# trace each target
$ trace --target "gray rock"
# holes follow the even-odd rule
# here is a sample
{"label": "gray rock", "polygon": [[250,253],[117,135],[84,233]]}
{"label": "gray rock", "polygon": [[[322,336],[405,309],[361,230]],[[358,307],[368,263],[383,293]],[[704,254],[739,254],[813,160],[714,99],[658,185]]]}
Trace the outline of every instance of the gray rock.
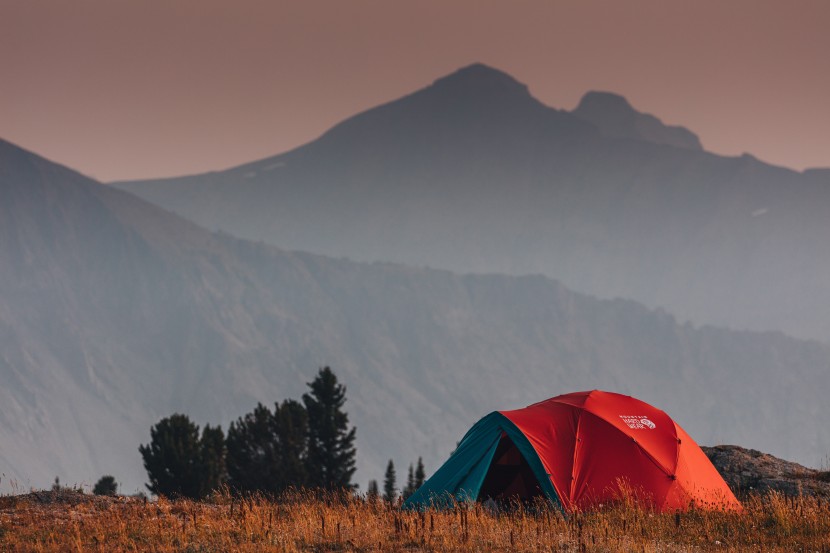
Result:
{"label": "gray rock", "polygon": [[701,447],[736,495],[742,495],[754,492],[762,493],[775,491],[790,495],[813,495],[821,497],[830,497],[830,471],[822,471],[806,467],[797,463],[784,460],[759,451],[732,445],[720,445],[713,447]]}

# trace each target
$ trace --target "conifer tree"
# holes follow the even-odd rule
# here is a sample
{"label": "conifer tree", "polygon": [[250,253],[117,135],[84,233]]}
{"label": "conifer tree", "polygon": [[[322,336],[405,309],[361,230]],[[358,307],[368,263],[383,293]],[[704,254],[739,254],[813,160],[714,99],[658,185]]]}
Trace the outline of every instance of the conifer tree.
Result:
{"label": "conifer tree", "polygon": [[320,369],[316,378],[309,384],[310,392],[301,396],[308,415],[308,484],[313,487],[328,489],[352,488],[351,479],[355,471],[355,457],[356,451],[354,445],[356,429],[348,426],[348,415],[343,410],[346,388],[338,382],[336,377],[328,366]]}
{"label": "conifer tree", "polygon": [[415,490],[415,486],[414,469],[412,464],[410,463],[408,471],[407,482],[402,492],[402,498],[405,500],[409,498],[413,494]]}
{"label": "conifer tree", "polygon": [[232,423],[228,431],[227,442],[227,459],[229,483],[233,489],[243,492],[257,491],[274,495],[290,487],[300,487],[306,485],[307,477],[306,463],[308,423],[306,411],[302,404],[294,400],[286,400],[281,404],[275,404],[274,413],[260,403],[254,410]]}
{"label": "conifer tree", "polygon": [[278,454],[278,464],[277,469],[279,474],[278,491],[282,491],[289,487],[302,487],[307,485],[308,478],[307,459],[308,445],[307,441],[308,427],[308,416],[305,408],[299,401],[288,399],[279,405],[275,405],[274,422],[274,432],[277,440]]}
{"label": "conifer tree", "polygon": [[425,471],[422,459],[423,458],[419,457],[417,463],[414,476],[414,488],[413,493],[422,486],[425,482]]}
{"label": "conifer tree", "polygon": [[367,499],[371,501],[377,500],[379,496],[379,489],[377,480],[373,479],[369,481],[367,491]]}
{"label": "conifer tree", "polygon": [[227,477],[225,436],[220,426],[213,427],[205,425],[200,440],[198,469],[200,478],[200,484],[199,497],[205,497],[225,483]]}
{"label": "conifer tree", "polygon": [[229,426],[226,440],[228,481],[234,490],[241,492],[259,491],[272,492],[276,491],[274,480],[274,468],[277,463],[276,445],[272,432],[272,414],[265,405],[258,403],[254,410],[240,418]]}
{"label": "conifer tree", "polygon": [[199,470],[200,458],[199,428],[185,414],[175,414],[161,420],[151,428],[151,443],[139,447],[150,482],[146,487],[152,492],[158,495],[173,496],[182,496],[195,499],[199,497],[202,489]]}
{"label": "conifer tree", "polygon": [[396,482],[396,473],[393,461],[390,459],[388,463],[384,478],[384,493],[383,498],[390,503],[394,501],[397,495]]}

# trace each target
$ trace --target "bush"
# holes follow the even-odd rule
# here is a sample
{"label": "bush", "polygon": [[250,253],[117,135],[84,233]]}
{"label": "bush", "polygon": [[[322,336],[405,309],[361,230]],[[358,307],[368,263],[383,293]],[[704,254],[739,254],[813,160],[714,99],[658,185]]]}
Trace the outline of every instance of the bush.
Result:
{"label": "bush", "polygon": [[118,485],[116,482],[114,477],[110,475],[104,475],[96,483],[93,489],[93,493],[96,495],[113,496],[117,494]]}

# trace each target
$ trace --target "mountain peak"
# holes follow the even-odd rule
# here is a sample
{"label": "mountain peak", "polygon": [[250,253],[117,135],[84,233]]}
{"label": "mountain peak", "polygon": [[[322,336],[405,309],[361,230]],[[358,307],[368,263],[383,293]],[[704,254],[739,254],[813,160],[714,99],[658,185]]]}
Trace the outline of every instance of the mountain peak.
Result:
{"label": "mountain peak", "polygon": [[579,112],[602,113],[612,115],[635,114],[637,113],[625,97],[616,93],[601,91],[589,91],[584,95],[575,111]]}
{"label": "mountain peak", "polygon": [[401,98],[359,114],[337,125],[309,147],[316,148],[343,148],[339,151],[360,149],[364,152],[371,151],[375,156],[379,150],[396,159],[414,159],[426,152],[449,159],[459,155],[478,155],[484,145],[503,154],[506,149],[520,147],[517,136],[535,144],[543,140],[549,146],[582,136],[597,136],[597,129],[567,112],[548,107],[531,96],[527,86],[504,72],[480,63],[474,63],[436,80],[430,85]]}
{"label": "mountain peak", "polygon": [[579,104],[572,114],[595,125],[603,135],[610,137],[632,139],[694,150],[702,150],[700,140],[694,133],[682,127],[665,125],[661,120],[650,114],[642,113],[633,108],[626,98],[618,94],[600,91],[590,91],[584,95]]}
{"label": "mountain peak", "polygon": [[481,63],[475,63],[464,67],[444,77],[437,79],[433,84],[433,88],[455,91],[462,93],[469,92],[488,92],[492,94],[516,94],[528,97],[530,96],[527,86],[519,82],[507,73]]}

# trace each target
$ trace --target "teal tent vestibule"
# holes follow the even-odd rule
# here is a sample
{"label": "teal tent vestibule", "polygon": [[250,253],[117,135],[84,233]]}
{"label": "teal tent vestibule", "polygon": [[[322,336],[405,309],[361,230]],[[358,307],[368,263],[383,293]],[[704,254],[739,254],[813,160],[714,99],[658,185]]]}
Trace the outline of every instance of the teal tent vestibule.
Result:
{"label": "teal tent vestibule", "polygon": [[561,504],[541,461],[525,435],[501,412],[493,412],[477,422],[467,433],[445,464],[411,496],[404,502],[404,508],[416,509],[432,506],[450,506],[455,502],[483,500],[489,498],[516,496],[524,498],[545,497],[561,509]]}

